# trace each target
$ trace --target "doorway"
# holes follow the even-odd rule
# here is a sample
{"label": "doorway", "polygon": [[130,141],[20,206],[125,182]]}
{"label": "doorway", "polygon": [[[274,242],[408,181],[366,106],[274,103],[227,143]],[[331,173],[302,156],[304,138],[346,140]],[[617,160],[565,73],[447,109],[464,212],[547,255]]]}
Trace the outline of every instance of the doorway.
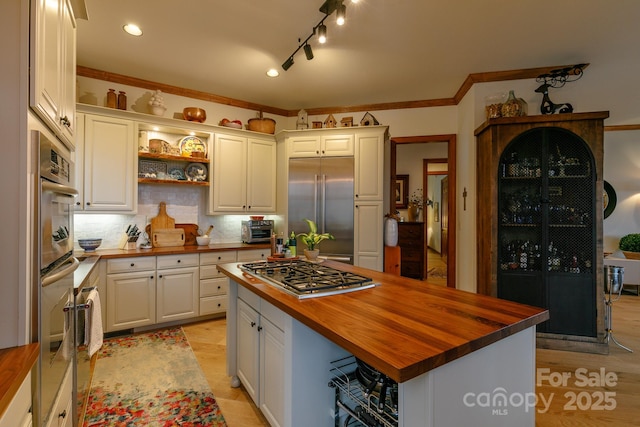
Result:
{"label": "doorway", "polygon": [[447,284],[448,238],[448,162],[448,158],[425,158],[423,162],[423,180],[424,198],[427,202],[424,213],[425,233],[425,241],[423,245],[426,249],[426,278],[430,283],[441,284]]}
{"label": "doorway", "polygon": [[[390,194],[394,194],[396,190],[397,148],[398,144],[412,144],[447,143],[447,193],[446,200],[440,204],[440,209],[444,203],[447,210],[446,224],[452,224],[452,227],[447,227],[446,234],[446,243],[443,244],[444,255],[447,261],[446,266],[446,282],[448,287],[456,287],[456,201],[456,158],[457,154],[456,145],[456,134],[446,134],[444,135],[410,136],[411,137],[392,137],[390,145],[390,182],[388,182]],[[395,200],[392,198],[389,207],[389,212],[396,212]]]}

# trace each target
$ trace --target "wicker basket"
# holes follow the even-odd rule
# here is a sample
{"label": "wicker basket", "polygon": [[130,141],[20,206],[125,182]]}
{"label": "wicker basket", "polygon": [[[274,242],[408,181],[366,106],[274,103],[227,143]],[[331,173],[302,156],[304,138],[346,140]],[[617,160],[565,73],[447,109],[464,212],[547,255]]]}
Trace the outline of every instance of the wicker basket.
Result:
{"label": "wicker basket", "polygon": [[275,120],[268,118],[253,118],[248,120],[248,130],[253,131],[270,134],[274,134],[275,130]]}

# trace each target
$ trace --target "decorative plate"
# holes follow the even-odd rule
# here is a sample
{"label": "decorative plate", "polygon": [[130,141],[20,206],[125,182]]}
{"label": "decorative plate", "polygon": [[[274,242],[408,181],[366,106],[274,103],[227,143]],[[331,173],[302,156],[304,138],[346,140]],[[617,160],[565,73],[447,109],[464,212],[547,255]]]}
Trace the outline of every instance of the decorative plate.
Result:
{"label": "decorative plate", "polygon": [[192,152],[202,152],[206,155],[207,149],[206,145],[200,138],[193,136],[189,136],[181,139],[179,143],[180,150],[180,154],[183,155],[187,154],[190,157]]}
{"label": "decorative plate", "polygon": [[185,174],[186,178],[190,181],[206,181],[207,177],[207,169],[205,165],[201,163],[191,163],[186,166],[185,170]]}
{"label": "decorative plate", "polygon": [[180,168],[174,167],[175,168],[171,168],[168,172],[168,174],[172,179],[179,180],[186,180],[186,178],[184,170]]}
{"label": "decorative plate", "polygon": [[616,206],[617,201],[617,197],[615,191],[611,185],[606,181],[604,181],[604,193],[603,198],[604,218],[606,218],[612,213]]}

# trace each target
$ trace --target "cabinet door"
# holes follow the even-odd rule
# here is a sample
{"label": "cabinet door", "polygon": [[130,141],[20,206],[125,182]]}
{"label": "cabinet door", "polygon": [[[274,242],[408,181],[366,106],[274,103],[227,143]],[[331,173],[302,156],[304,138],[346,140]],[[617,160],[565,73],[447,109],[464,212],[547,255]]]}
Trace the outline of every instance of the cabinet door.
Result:
{"label": "cabinet door", "polygon": [[355,204],[354,215],[354,264],[358,266],[368,268],[379,271],[383,271],[383,259],[382,252],[383,244],[382,227],[381,223],[383,216],[383,211],[382,202],[363,202]]}
{"label": "cabinet door", "polygon": [[350,134],[348,135],[321,135],[321,143],[320,154],[323,156],[354,156],[354,136]]}
{"label": "cabinet door", "polygon": [[287,146],[287,158],[317,157],[320,156],[320,137],[317,135],[299,135],[288,138],[286,142]]}
{"label": "cabinet door", "polygon": [[260,409],[272,427],[278,427],[283,425],[284,415],[284,358],[284,332],[264,317],[263,315],[260,320]]}
{"label": "cabinet door", "polygon": [[380,172],[384,170],[384,137],[382,133],[378,135],[356,135],[356,142],[354,196],[356,201],[377,200],[383,200],[383,173]]}
{"label": "cabinet door", "polygon": [[262,213],[275,212],[276,208],[276,144],[274,140],[265,140],[250,138],[248,139],[247,162],[247,210],[256,213]]}
{"label": "cabinet door", "polygon": [[238,298],[237,303],[237,347],[236,351],[237,357],[237,374],[245,388],[255,404],[259,406],[259,398],[258,394],[259,390],[259,334],[257,330],[257,326],[259,322],[259,315],[257,311],[252,308],[242,300]]}
{"label": "cabinet door", "polygon": [[188,268],[183,268],[163,270],[158,270],[157,289],[157,323],[175,320],[197,317],[199,313],[199,267],[190,267]]}
{"label": "cabinet door", "polygon": [[85,114],[79,112],[76,116],[75,123],[76,127],[75,150],[72,154],[74,157],[75,165],[74,169],[75,179],[74,178],[75,187],[78,192],[78,196],[76,197],[75,208],[76,211],[82,211],[85,205],[84,198],[84,132],[85,134],[84,122]]}
{"label": "cabinet door", "polygon": [[32,418],[31,409],[32,405],[31,396],[31,385],[32,379],[31,372],[29,372],[23,381],[18,390],[8,405],[4,413],[0,417],[0,427],[15,427],[16,425],[19,427],[30,427],[32,424]]}
{"label": "cabinet door", "polygon": [[134,126],[132,121],[86,114],[85,118],[84,159],[84,170],[85,176],[84,183],[85,211],[101,211],[136,212],[137,202],[136,155],[137,155]]}
{"label": "cabinet door", "polygon": [[156,286],[155,271],[144,271],[146,272],[127,273],[107,275],[107,319],[106,332],[155,324],[156,320]]}
{"label": "cabinet door", "polygon": [[243,212],[246,210],[247,198],[246,190],[247,174],[247,138],[217,134],[216,133],[214,143],[214,180],[212,188],[213,194],[209,199],[211,212]]}
{"label": "cabinet door", "polygon": [[[31,50],[33,57],[31,104],[36,112],[69,147],[73,148],[73,136],[72,123],[75,119],[73,112],[75,108],[75,23],[68,0],[62,0],[54,2],[43,0],[36,0],[35,5],[35,13],[33,14],[35,33]],[[69,100],[73,100],[73,105],[68,105]],[[72,94],[65,93],[68,89]]]}

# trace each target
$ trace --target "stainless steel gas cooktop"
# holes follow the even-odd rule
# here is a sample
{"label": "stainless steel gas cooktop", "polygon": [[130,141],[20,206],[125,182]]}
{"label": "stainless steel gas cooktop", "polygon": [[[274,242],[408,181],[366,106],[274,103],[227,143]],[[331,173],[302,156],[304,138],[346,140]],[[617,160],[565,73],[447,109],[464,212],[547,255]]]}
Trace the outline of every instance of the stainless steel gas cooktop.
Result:
{"label": "stainless steel gas cooktop", "polygon": [[276,286],[300,299],[339,294],[359,290],[371,288],[377,285],[371,278],[344,271],[318,263],[313,263],[302,260],[283,260],[279,261],[265,261],[241,264],[240,269],[268,283]]}

